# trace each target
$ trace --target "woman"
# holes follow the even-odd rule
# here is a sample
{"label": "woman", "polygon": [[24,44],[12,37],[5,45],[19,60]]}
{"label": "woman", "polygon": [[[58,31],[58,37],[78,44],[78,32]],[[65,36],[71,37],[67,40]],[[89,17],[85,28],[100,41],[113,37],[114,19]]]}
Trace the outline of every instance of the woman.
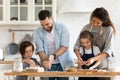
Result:
{"label": "woman", "polygon": [[[101,8],[97,8],[93,11],[90,19],[90,23],[84,26],[82,30],[83,31],[85,31],[86,30],[91,32],[94,37],[93,45],[98,46],[101,52],[101,54],[94,57],[88,60],[88,65],[92,64],[94,61],[99,60],[106,58],[110,56],[113,56],[112,45],[113,36],[115,35],[115,32],[116,34],[115,28],[110,19],[109,14],[106,9],[105,10],[102,6]],[[83,62],[80,56],[79,49],[79,48],[81,45],[79,41],[79,36],[76,42],[74,47],[74,51],[76,55],[78,58],[78,64],[82,64]],[[105,77],[104,79],[106,80]]]}

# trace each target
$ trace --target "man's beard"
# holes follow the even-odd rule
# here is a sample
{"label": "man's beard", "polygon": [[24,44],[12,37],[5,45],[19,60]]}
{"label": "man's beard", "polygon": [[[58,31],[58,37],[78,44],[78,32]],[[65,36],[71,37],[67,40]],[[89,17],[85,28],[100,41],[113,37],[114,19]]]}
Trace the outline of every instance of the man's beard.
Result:
{"label": "man's beard", "polygon": [[48,28],[50,29],[45,29],[46,31],[51,32],[51,31],[53,27],[52,25],[51,27]]}

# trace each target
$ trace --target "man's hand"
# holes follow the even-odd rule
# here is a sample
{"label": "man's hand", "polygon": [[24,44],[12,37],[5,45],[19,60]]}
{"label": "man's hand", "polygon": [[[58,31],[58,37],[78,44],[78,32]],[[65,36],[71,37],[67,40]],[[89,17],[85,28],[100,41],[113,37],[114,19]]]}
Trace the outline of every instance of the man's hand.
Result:
{"label": "man's hand", "polygon": [[54,56],[52,55],[49,56],[49,61],[52,63],[54,60]]}
{"label": "man's hand", "polygon": [[52,64],[50,60],[44,60],[43,63],[43,67],[47,69],[51,69],[51,66]]}

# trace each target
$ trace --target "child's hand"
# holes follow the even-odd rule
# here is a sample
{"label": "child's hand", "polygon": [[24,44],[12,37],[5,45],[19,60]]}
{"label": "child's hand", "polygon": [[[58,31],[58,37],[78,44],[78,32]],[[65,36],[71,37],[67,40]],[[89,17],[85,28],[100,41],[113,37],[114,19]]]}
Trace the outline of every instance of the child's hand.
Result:
{"label": "child's hand", "polygon": [[91,58],[87,60],[85,64],[85,65],[89,66],[90,65],[95,61],[94,58]]}
{"label": "child's hand", "polygon": [[82,59],[78,59],[78,65],[80,66],[84,65],[84,63]]}
{"label": "child's hand", "polygon": [[35,66],[36,65],[33,60],[29,59],[23,59],[23,62],[25,62],[29,64],[31,66]]}

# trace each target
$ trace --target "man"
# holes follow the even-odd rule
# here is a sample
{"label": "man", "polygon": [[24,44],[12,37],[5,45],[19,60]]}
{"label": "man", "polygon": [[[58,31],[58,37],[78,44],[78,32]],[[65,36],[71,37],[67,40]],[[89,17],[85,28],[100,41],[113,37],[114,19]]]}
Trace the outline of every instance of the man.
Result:
{"label": "man", "polygon": [[[36,50],[39,55],[39,56],[41,60],[41,62],[44,68],[50,71],[64,71],[66,66],[73,66],[73,64],[72,59],[68,50],[69,46],[69,34],[68,30],[65,25],[64,25],[61,23],[55,22],[51,14],[48,10],[43,10],[39,12],[38,17],[40,21],[41,26],[38,28],[36,30],[34,34],[34,38],[36,46]],[[58,78],[51,77],[53,78],[49,78],[49,80],[53,80],[57,79],[58,80],[69,80],[69,78],[67,77],[61,77],[63,78],[57,77]]]}

